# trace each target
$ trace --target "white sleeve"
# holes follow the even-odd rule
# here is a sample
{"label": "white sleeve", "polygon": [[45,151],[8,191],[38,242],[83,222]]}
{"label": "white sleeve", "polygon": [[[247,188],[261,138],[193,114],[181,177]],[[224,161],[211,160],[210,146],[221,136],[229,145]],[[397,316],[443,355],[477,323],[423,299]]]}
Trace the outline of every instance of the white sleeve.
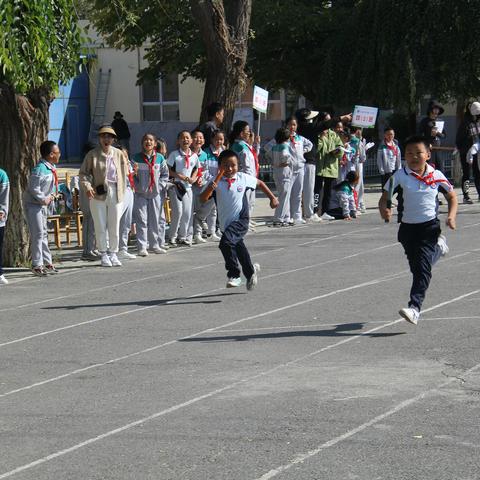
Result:
{"label": "white sleeve", "polygon": [[169,154],[167,161],[168,166],[173,167],[175,165],[175,161],[176,157],[175,151]]}

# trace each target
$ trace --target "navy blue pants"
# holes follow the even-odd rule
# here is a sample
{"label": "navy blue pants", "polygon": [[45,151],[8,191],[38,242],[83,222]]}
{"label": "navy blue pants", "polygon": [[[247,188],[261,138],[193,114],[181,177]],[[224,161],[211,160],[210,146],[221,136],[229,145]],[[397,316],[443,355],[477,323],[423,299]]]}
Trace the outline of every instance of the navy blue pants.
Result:
{"label": "navy blue pants", "polygon": [[239,219],[229,224],[223,233],[219,245],[221,251],[224,258],[228,278],[236,278],[240,277],[240,273],[239,262],[246,280],[250,279],[254,272],[254,270],[248,250],[244,243],[243,239],[248,231],[249,223],[248,205],[245,201]]}
{"label": "navy blue pants", "polygon": [[440,257],[441,251],[437,243],[441,231],[440,226],[440,222],[437,218],[428,222],[417,224],[411,224],[401,223],[398,233],[398,240],[402,245],[408,260],[413,279],[410,294],[410,300],[408,306],[415,308],[420,312],[432,275],[432,267]]}
{"label": "navy blue pants", "polygon": [[3,275],[4,271],[3,270],[3,243],[5,227],[0,227],[0,275]]}

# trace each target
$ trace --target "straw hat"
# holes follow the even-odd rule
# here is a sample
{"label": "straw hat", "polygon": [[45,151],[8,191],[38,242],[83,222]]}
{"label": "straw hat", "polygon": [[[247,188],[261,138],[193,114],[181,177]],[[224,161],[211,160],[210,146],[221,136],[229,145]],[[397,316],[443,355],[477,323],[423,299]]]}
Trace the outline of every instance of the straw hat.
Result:
{"label": "straw hat", "polygon": [[105,134],[110,134],[114,136],[115,137],[117,137],[117,135],[114,129],[109,125],[105,125],[99,128],[98,135]]}

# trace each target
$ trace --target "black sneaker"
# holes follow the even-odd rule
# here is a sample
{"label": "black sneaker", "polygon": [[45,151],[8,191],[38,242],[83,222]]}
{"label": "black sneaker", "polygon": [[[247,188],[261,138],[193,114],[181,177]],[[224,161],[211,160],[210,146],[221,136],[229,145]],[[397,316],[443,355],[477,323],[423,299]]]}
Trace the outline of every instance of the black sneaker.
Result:
{"label": "black sneaker", "polygon": [[469,196],[465,195],[464,195],[463,199],[463,203],[466,204],[473,204],[473,202]]}

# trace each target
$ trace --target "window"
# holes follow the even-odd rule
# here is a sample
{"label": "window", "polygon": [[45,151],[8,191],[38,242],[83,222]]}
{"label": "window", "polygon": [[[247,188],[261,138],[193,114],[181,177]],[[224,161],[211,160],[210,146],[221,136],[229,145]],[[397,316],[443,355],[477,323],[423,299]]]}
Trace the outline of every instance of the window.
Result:
{"label": "window", "polygon": [[143,117],[144,121],[179,121],[179,86],[177,74],[169,74],[157,81],[151,82],[146,82],[142,84],[142,95]]}
{"label": "window", "polygon": [[[269,120],[281,120],[283,117],[282,110],[282,98],[284,98],[283,91],[275,91],[271,90],[273,91],[269,91],[269,96],[267,113],[266,118]],[[249,84],[246,89],[244,93],[241,97],[236,106],[241,108],[245,108],[252,107],[253,93],[253,85]]]}

